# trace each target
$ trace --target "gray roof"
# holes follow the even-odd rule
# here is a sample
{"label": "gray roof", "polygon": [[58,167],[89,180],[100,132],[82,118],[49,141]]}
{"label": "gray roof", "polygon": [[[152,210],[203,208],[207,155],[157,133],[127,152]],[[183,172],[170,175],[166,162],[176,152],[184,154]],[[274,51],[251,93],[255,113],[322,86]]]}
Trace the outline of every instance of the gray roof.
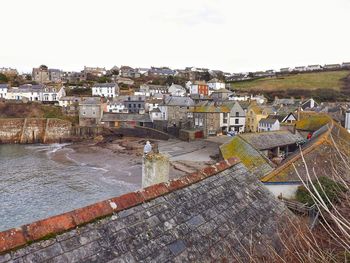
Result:
{"label": "gray roof", "polygon": [[277,121],[280,121],[278,119],[268,118],[263,118],[258,122],[262,124],[263,123],[269,124],[273,124]]}
{"label": "gray roof", "polygon": [[81,105],[92,105],[101,104],[101,98],[99,97],[84,97],[84,99],[78,104]]}
{"label": "gray roof", "polygon": [[[260,256],[265,255],[267,248],[278,249],[282,247],[278,232],[279,224],[284,227],[284,221],[282,216],[290,214],[282,203],[277,200],[241,163],[184,188],[175,190],[163,195],[156,194],[156,198],[115,213],[113,216],[109,216],[46,240],[40,241],[4,255],[5,261],[13,259],[25,262],[142,262],[236,262],[238,256],[242,262],[249,262],[249,244],[259,244],[255,255]],[[133,199],[125,200],[125,204],[134,203]],[[97,209],[90,213],[96,213]]]}
{"label": "gray roof", "polygon": [[92,87],[114,87],[118,85],[115,83],[97,83]]}
{"label": "gray roof", "polygon": [[152,122],[150,118],[149,114],[142,114],[124,113],[104,113],[102,118],[102,122],[117,121],[129,121],[148,122]]}
{"label": "gray roof", "polygon": [[303,140],[305,139],[298,133],[294,134],[286,130],[279,130],[281,131],[276,131],[257,133],[249,133],[237,135],[239,136],[244,140],[250,144],[256,149],[261,150],[271,149],[276,147],[279,146],[291,145]]}
{"label": "gray roof", "polygon": [[195,102],[189,97],[185,97],[171,96],[167,96],[162,104],[162,105],[171,106],[194,106]]}
{"label": "gray roof", "polygon": [[2,89],[7,88],[9,88],[9,85],[7,84],[0,84],[0,88]]}

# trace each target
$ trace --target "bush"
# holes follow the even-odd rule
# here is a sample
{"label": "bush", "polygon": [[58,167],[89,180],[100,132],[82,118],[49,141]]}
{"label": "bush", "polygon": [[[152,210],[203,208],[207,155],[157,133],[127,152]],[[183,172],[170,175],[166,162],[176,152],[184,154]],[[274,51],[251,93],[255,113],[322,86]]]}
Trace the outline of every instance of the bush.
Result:
{"label": "bush", "polygon": [[[340,183],[336,182],[326,176],[318,177],[319,183],[315,180],[314,179],[313,183],[315,187],[322,199],[326,204],[327,206],[331,206],[326,197],[327,196],[328,198],[331,202],[336,201],[338,196],[342,193],[346,191],[346,189],[344,185]],[[308,204],[313,206],[314,202],[309,191],[303,186],[299,186],[296,193],[296,198],[299,202]],[[310,184],[310,189],[313,194],[315,194],[315,192],[311,185]]]}

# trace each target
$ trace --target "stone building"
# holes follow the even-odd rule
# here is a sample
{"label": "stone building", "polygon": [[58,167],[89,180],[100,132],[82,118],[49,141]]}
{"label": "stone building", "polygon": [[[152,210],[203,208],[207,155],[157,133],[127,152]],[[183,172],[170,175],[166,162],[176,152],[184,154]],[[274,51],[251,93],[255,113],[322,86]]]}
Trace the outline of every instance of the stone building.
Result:
{"label": "stone building", "polygon": [[82,126],[96,126],[100,124],[102,118],[103,112],[103,103],[100,98],[94,97],[88,97],[90,98],[86,98],[79,103],[79,125]]}
{"label": "stone building", "polygon": [[179,127],[189,122],[192,118],[193,113],[192,115],[191,109],[194,105],[194,101],[190,98],[188,97],[183,97],[169,96],[164,98],[162,103],[159,104],[158,108],[160,109],[162,116],[162,120],[166,122],[167,126],[174,126]]}
{"label": "stone building", "polygon": [[47,66],[43,65],[42,65],[38,68],[34,68],[33,67],[32,76],[33,81],[37,82],[41,84],[45,83],[49,83],[50,81],[50,76],[49,71]]}

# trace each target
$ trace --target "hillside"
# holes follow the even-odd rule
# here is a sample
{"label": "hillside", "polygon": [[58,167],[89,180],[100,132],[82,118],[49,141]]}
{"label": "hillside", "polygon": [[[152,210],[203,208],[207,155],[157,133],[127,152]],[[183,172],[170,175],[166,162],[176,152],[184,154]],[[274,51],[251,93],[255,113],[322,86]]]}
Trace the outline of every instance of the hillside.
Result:
{"label": "hillside", "polygon": [[231,89],[238,91],[243,91],[255,93],[263,93],[271,99],[275,96],[311,96],[319,99],[320,100],[349,100],[350,86],[348,82],[348,76],[350,75],[350,71],[346,70],[340,71],[319,72],[311,73],[305,73],[282,76],[274,78],[264,78],[248,81],[235,82],[231,84]]}
{"label": "hillside", "polygon": [[5,103],[1,102],[0,105],[0,118],[21,118],[25,117],[32,118],[55,118],[69,121],[74,124],[78,122],[78,118],[74,117],[67,116],[63,114],[61,108],[56,106],[51,105],[47,105],[36,103],[26,103],[28,104],[20,103]]}

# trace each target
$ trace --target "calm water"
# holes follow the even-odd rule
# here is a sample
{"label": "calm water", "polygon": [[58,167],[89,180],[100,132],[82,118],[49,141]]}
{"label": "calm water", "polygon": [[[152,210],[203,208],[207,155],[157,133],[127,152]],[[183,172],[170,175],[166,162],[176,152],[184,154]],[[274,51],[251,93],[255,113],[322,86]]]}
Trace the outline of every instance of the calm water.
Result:
{"label": "calm water", "polygon": [[98,168],[67,163],[60,163],[49,159],[51,154],[63,146],[57,144],[48,146],[40,145],[36,146],[16,145],[0,145],[0,231],[15,227],[54,215],[61,213],[119,195],[123,193],[135,190],[137,186],[116,180],[108,176],[104,176],[103,171],[98,170]]}

